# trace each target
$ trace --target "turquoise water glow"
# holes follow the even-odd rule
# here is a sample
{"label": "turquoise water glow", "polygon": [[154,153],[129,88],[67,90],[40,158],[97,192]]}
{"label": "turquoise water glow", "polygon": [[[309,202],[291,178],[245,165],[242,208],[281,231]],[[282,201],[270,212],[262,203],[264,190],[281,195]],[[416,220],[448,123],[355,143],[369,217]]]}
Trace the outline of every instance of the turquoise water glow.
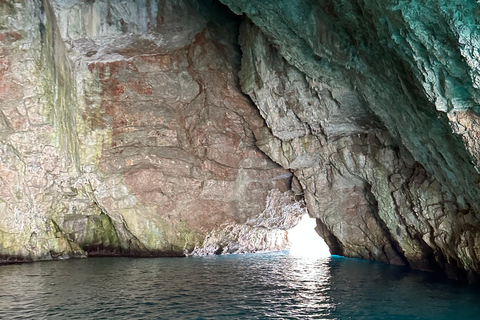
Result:
{"label": "turquoise water glow", "polygon": [[430,274],[375,262],[337,257],[308,259],[282,252],[277,253],[185,258],[166,258],[146,259],[124,258],[97,258],[4,266],[0,266],[0,319],[7,319],[480,319],[480,291],[472,287],[462,286],[454,282],[437,280]]}

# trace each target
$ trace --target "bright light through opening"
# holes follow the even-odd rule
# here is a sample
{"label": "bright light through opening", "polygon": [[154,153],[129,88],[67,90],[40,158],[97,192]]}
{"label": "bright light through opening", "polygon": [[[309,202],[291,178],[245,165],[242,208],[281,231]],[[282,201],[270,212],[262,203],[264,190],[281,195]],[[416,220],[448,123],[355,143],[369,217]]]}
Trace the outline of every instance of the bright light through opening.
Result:
{"label": "bright light through opening", "polygon": [[291,245],[290,249],[290,253],[296,255],[306,257],[327,257],[331,256],[329,249],[326,243],[317,233],[314,229],[316,226],[316,221],[314,218],[310,218],[308,215],[304,215],[296,226],[288,231],[288,237]]}

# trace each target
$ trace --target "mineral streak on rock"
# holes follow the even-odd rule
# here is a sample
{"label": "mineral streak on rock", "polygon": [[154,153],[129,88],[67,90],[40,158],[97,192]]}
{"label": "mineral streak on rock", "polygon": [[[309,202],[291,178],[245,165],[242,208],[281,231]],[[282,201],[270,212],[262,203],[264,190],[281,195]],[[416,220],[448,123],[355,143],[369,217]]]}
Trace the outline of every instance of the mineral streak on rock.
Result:
{"label": "mineral streak on rock", "polygon": [[65,53],[63,41],[60,37],[52,9],[48,2],[38,1],[1,1],[0,6],[0,154],[0,248],[1,262],[28,261],[38,259],[55,259],[85,256],[85,252],[62,231],[61,226],[65,214],[69,211],[81,210],[88,201],[80,189],[82,184],[78,169],[77,146],[78,140],[75,135],[73,113],[76,104],[72,66]]}

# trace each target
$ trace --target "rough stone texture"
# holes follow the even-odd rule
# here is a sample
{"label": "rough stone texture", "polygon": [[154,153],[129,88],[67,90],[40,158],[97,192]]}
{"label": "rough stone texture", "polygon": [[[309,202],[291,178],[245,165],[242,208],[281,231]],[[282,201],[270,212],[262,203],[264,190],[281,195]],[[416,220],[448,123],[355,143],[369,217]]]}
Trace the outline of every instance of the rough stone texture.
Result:
{"label": "rough stone texture", "polygon": [[[258,140],[259,147],[283,167],[293,169],[303,188],[310,214],[318,217],[318,230],[329,244],[332,251],[349,256],[368,258],[395,263],[406,263],[415,268],[431,270],[439,269],[454,277],[475,279],[479,269],[479,207],[478,172],[475,168],[478,157],[476,91],[463,76],[470,71],[464,64],[468,54],[460,46],[463,57],[459,55],[453,39],[459,35],[465,42],[466,26],[460,23],[471,14],[463,16],[452,13],[453,5],[441,2],[437,5],[402,1],[296,2],[224,0],[238,14],[245,13],[251,20],[243,33],[242,87],[253,99],[272,131]],[[426,15],[436,16],[449,27],[438,28],[435,20]],[[452,133],[452,127],[463,139]]]}
{"label": "rough stone texture", "polygon": [[[171,255],[243,252],[283,248],[287,242],[285,230],[298,221],[304,196],[309,213],[317,218],[317,231],[326,239],[333,253],[408,265],[420,269],[445,271],[449,276],[477,280],[480,273],[480,204],[479,53],[478,6],[473,0],[405,1],[222,0],[238,17],[214,0],[123,0],[119,1],[41,0],[0,0],[0,253],[2,261],[46,259],[92,255]],[[241,78],[242,88],[258,107],[258,112],[240,91],[237,77],[241,55],[236,45],[240,18],[245,20],[240,39],[243,52]],[[274,198],[279,210],[268,210]]]}
{"label": "rough stone texture", "polygon": [[[263,128],[264,122],[251,102],[241,93],[237,78],[240,54],[236,42],[238,19],[228,20],[235,15],[219,16],[223,8],[205,1],[208,12],[195,1],[148,1],[142,4],[132,1],[120,1],[114,5],[108,1],[25,1],[0,1],[1,75],[0,79],[1,171],[0,207],[0,254],[7,261],[32,260],[87,255],[183,255],[195,249],[201,250],[206,236],[221,230],[225,224],[242,228],[247,221],[257,218],[265,209],[269,192],[279,191],[286,207],[297,203],[289,191],[291,175],[260,152],[256,146],[252,130]],[[242,233],[241,246],[249,247],[243,251],[267,250],[284,248],[286,231],[278,226],[252,228]],[[283,219],[298,216],[298,210],[283,215]],[[230,248],[239,239],[230,235]]]}
{"label": "rough stone texture", "polygon": [[81,209],[90,202],[82,191],[82,181],[79,174],[76,155],[77,141],[73,127],[72,111],[75,105],[75,96],[71,66],[65,54],[63,42],[60,38],[53,13],[48,3],[38,2],[0,1],[0,8],[0,155],[0,262],[10,262],[39,259],[65,258],[71,256],[84,256],[85,252],[64,233],[60,227],[62,217],[75,208]]}
{"label": "rough stone texture", "polygon": [[478,176],[472,156],[466,150],[459,136],[451,134],[452,130],[445,112],[451,114],[467,110],[479,114],[475,81],[477,72],[476,52],[478,32],[475,26],[475,1],[438,1],[425,3],[420,1],[317,1],[304,0],[293,3],[289,1],[265,1],[223,0],[238,14],[245,13],[265,33],[287,61],[312,79],[332,85],[341,84],[355,92],[359,100],[377,116],[394,137],[400,141],[424,167],[436,177],[439,182],[450,187],[454,192],[480,211],[479,190],[475,183]]}
{"label": "rough stone texture", "polygon": [[243,26],[241,42],[245,52],[241,74],[243,90],[250,95],[261,111],[272,133],[259,139],[258,146],[284,167],[293,170],[304,190],[309,212],[318,219],[318,231],[327,241],[334,253],[348,256],[372,259],[397,264],[408,264],[415,268],[429,270],[446,269],[451,276],[463,272],[473,274],[478,265],[476,248],[466,254],[464,238],[474,242],[479,240],[478,221],[468,207],[460,207],[454,195],[446,190],[411,157],[410,153],[397,145],[373,114],[359,101],[354,92],[345,87],[332,87],[309,78],[297,69],[288,64],[257,28],[249,22]]}
{"label": "rough stone texture", "polygon": [[[230,30],[223,26],[209,27],[204,17],[197,13],[196,3],[159,2],[157,7],[134,7],[134,2],[124,2],[131,7],[111,6],[106,2],[98,1],[92,4],[78,4],[58,12],[59,17],[75,16],[75,12],[98,12],[99,16],[108,16],[109,7],[119,11],[111,16],[110,27],[120,26],[121,30],[107,30],[102,21],[86,15],[87,20],[98,21],[97,33],[89,35],[98,53],[91,55],[91,48],[83,45],[85,39],[72,36],[89,34],[71,23],[61,24],[65,40],[71,44],[73,56],[80,69],[85,65],[89,73],[84,75],[84,106],[76,125],[86,130],[80,135],[88,136],[94,132],[90,139],[80,139],[95,142],[82,147],[82,159],[92,159],[96,168],[87,174],[97,202],[112,219],[118,230],[128,228],[128,232],[121,238],[135,239],[148,251],[180,253],[192,251],[196,247],[201,247],[205,235],[219,229],[224,223],[241,224],[263,212],[268,191],[277,188],[288,190],[289,177],[277,178],[286,172],[274,164],[256,148],[250,127],[263,126],[261,119],[251,104],[241,93],[237,83],[235,66],[227,58],[227,53],[238,54],[232,44],[235,34],[229,34]],[[151,17],[147,26],[136,25],[141,19],[132,19],[133,8],[138,10],[134,15]],[[120,33],[125,34],[125,43],[116,43]],[[121,29],[123,19],[129,27],[125,30]],[[95,159],[89,150],[98,150]],[[89,89],[101,87],[100,92]],[[133,30],[135,35],[127,34]]]}
{"label": "rough stone texture", "polygon": [[301,218],[308,212],[303,201],[294,201],[290,190],[284,193],[275,189],[268,193],[266,209],[257,217],[251,218],[242,224],[236,223],[225,223],[215,230],[208,234],[203,243],[202,247],[193,249],[190,255],[232,254],[257,252],[277,250],[284,250],[290,246],[288,232],[284,232],[290,229],[297,225]]}

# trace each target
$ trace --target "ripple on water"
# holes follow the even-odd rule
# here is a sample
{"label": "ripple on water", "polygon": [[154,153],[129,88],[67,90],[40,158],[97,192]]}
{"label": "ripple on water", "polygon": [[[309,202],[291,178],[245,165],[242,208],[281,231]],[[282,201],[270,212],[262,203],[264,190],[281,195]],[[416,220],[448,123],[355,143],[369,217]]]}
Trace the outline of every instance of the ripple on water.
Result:
{"label": "ripple on water", "polygon": [[4,266],[0,267],[0,318],[9,319],[178,319],[477,319],[480,312],[480,293],[472,287],[462,287],[452,282],[432,280],[431,275],[398,267],[354,259],[346,259],[337,257],[308,259],[282,252],[265,254],[161,259],[99,258]]}

